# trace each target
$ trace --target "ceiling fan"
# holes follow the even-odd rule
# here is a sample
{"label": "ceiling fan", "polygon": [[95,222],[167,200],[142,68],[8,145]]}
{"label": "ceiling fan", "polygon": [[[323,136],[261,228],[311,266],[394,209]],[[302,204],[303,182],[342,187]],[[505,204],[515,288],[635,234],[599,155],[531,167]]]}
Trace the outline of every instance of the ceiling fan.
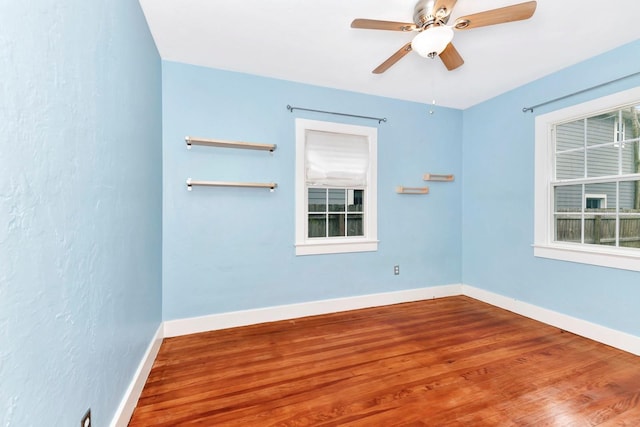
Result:
{"label": "ceiling fan", "polygon": [[383,73],[412,50],[424,57],[434,58],[438,55],[448,70],[453,70],[463,65],[464,61],[461,56],[451,42],[455,30],[464,30],[503,23],[528,19],[535,13],[537,1],[529,1],[509,6],[485,11],[457,18],[453,25],[447,25],[453,8],[458,0],[418,0],[414,10],[414,23],[410,23],[364,19],[355,19],[351,24],[351,28],[399,31],[406,32],[419,32],[412,41],[403,46],[380,65],[372,71],[376,74]]}

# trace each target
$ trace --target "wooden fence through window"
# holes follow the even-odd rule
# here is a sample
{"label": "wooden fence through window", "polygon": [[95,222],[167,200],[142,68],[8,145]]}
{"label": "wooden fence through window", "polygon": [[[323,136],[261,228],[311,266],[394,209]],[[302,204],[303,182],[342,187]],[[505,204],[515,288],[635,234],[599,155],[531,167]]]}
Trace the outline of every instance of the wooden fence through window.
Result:
{"label": "wooden fence through window", "polygon": [[[615,229],[616,231],[616,220],[615,215],[601,215],[590,213],[585,213],[584,226],[584,243],[602,245],[615,246],[616,240]],[[581,217],[578,215],[563,215],[556,218],[556,241],[560,241],[581,243]],[[619,246],[624,247],[640,248],[640,212],[634,211],[638,216],[630,217],[620,216]]]}

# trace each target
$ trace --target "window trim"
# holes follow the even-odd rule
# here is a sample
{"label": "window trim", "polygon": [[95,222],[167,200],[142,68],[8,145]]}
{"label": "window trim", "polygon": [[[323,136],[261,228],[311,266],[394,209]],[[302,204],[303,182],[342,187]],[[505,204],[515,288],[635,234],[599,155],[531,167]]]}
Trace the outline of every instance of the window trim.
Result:
{"label": "window trim", "polygon": [[534,256],[539,257],[587,264],[636,271],[640,271],[640,250],[628,248],[612,247],[564,242],[554,242],[553,237],[553,216],[551,186],[554,156],[553,149],[553,126],[559,123],[566,122],[598,114],[635,103],[640,104],[640,86],[631,89],[537,116],[535,120],[534,195]]}
{"label": "window trim", "polygon": [[[377,129],[378,128],[296,118],[295,122],[296,132],[295,176],[295,255],[333,254],[338,253],[364,252],[377,251],[378,247],[377,230]],[[327,238],[307,238],[306,231],[308,197],[306,189],[305,168],[305,147],[307,130],[321,131],[363,136],[367,137],[369,150],[369,168],[367,172],[367,184],[365,188],[364,225],[364,236],[333,237]]]}

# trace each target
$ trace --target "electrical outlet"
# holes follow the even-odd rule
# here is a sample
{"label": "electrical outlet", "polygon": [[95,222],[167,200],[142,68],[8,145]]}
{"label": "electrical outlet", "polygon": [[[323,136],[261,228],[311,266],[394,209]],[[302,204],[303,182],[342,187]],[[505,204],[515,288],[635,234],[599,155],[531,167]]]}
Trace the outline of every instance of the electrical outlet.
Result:
{"label": "electrical outlet", "polygon": [[395,265],[394,268],[394,275],[399,275],[400,273],[400,269],[399,265]]}
{"label": "electrical outlet", "polygon": [[89,408],[81,420],[81,427],[91,427],[91,411]]}

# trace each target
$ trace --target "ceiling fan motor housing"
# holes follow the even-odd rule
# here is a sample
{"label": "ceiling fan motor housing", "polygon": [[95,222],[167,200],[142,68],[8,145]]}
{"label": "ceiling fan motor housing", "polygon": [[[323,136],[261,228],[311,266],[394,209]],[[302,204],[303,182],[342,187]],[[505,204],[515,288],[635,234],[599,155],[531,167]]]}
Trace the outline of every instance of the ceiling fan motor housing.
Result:
{"label": "ceiling fan motor housing", "polygon": [[427,29],[435,24],[439,25],[443,25],[447,23],[451,12],[445,8],[442,8],[438,10],[434,10],[436,0],[419,0],[414,9],[413,19],[416,26],[423,29]]}

